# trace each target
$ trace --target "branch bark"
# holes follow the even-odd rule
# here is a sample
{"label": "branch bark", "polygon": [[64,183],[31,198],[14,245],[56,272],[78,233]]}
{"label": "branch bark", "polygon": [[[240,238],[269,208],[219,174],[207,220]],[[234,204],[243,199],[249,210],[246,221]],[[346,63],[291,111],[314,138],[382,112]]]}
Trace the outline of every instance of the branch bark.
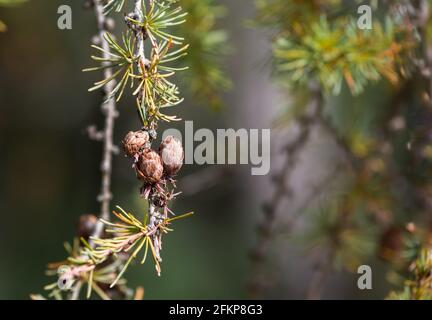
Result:
{"label": "branch bark", "polygon": [[[104,87],[106,98],[101,107],[105,118],[103,133],[103,147],[101,165],[102,178],[101,179],[101,189],[98,198],[101,204],[100,209],[100,218],[109,221],[110,217],[109,210],[112,197],[111,189],[113,152],[115,151],[115,146],[113,142],[113,136],[115,119],[118,115],[116,104],[114,97],[109,97],[108,95],[114,88],[114,81],[107,83]],[[103,12],[103,3],[99,0],[94,0],[94,10],[97,21],[98,35],[101,45],[104,50],[103,55],[104,58],[110,58],[109,54],[110,48],[108,44],[104,39],[104,34],[107,32],[106,27],[106,17]],[[103,225],[100,221],[96,228],[94,236],[99,237],[103,231]],[[104,77],[109,79],[112,75],[112,68],[104,68]]]}

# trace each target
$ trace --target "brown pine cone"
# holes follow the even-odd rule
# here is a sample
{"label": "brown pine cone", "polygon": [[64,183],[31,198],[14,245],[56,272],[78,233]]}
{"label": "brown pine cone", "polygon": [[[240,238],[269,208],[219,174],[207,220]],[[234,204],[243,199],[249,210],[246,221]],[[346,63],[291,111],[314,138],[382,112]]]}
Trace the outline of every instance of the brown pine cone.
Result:
{"label": "brown pine cone", "polygon": [[148,147],[149,139],[149,135],[147,131],[138,131],[134,132],[130,131],[126,136],[123,141],[123,147],[126,154],[130,157],[134,157],[143,150],[147,148]]}
{"label": "brown pine cone", "polygon": [[177,174],[181,168],[183,164],[184,156],[184,151],[181,142],[172,136],[167,136],[160,145],[159,150],[163,164],[166,176],[173,176]]}
{"label": "brown pine cone", "polygon": [[135,167],[137,173],[137,177],[141,180],[148,184],[152,184],[156,183],[160,181],[163,175],[163,166],[161,158],[158,153],[149,149],[145,149],[140,155],[137,163]]}

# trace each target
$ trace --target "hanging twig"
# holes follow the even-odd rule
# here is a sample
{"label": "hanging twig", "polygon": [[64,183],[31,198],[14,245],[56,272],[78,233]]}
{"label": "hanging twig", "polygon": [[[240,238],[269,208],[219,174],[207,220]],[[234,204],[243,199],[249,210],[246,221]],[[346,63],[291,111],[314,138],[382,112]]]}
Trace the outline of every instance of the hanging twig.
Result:
{"label": "hanging twig", "polygon": [[321,299],[322,295],[325,285],[327,279],[331,272],[333,263],[333,255],[331,251],[324,260],[318,263],[314,266],[314,270],[309,287],[307,293],[307,300],[317,300]]}
{"label": "hanging twig", "polygon": [[[285,162],[280,172],[275,178],[276,184],[276,188],[271,199],[263,206],[264,217],[258,228],[258,239],[256,247],[252,250],[251,257],[253,264],[252,270],[253,276],[249,285],[250,295],[255,298],[261,296],[268,285],[268,279],[263,276],[266,259],[271,245],[271,241],[278,232],[275,227],[276,226],[277,212],[284,198],[292,198],[292,190],[287,185],[296,166],[298,158],[309,138],[311,130],[314,125],[319,125],[330,135],[337,145],[343,152],[348,163],[354,170],[357,166],[357,159],[352,153],[348,145],[339,134],[334,126],[323,116],[323,99],[321,87],[313,81],[310,86],[311,98],[305,114],[300,117],[298,121],[300,131],[296,139],[289,144],[286,148],[286,155]],[[304,204],[297,211],[293,213],[290,221],[283,230],[291,229],[297,218],[300,212],[304,209]]]}

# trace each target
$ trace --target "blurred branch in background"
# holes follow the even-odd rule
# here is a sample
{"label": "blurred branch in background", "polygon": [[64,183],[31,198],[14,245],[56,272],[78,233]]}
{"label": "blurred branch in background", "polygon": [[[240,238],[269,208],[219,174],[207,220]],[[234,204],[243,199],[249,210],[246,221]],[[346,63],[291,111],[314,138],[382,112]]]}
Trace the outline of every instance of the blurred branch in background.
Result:
{"label": "blurred branch in background", "polygon": [[[0,0],[0,7],[14,7],[20,5],[24,3],[29,0]],[[0,34],[1,32],[5,32],[7,31],[7,27],[5,23],[1,20],[0,21]]]}
{"label": "blurred branch in background", "polygon": [[[111,188],[112,166],[112,157],[116,147],[113,141],[114,123],[115,119],[118,115],[114,98],[109,96],[110,92],[114,89],[114,83],[109,82],[104,85],[103,90],[105,94],[105,98],[101,107],[105,120],[103,131],[101,133],[103,145],[101,164],[100,168],[102,173],[101,190],[97,200],[101,202],[100,214],[100,218],[109,221],[110,219],[110,200],[112,199]],[[114,22],[112,21],[108,22],[108,18],[103,14],[103,7],[102,3],[96,0],[93,3],[95,15],[97,20],[98,36],[98,45],[102,45],[103,53],[102,51],[103,58],[107,59],[111,58],[111,54],[109,44],[104,39],[105,33],[114,30]],[[100,221],[96,228],[94,236],[98,238],[102,235],[103,225]],[[111,78],[113,74],[112,68],[106,67],[103,72],[105,78]]]}
{"label": "blurred branch in background", "polygon": [[322,98],[320,90],[316,89],[307,108],[307,114],[303,115],[298,121],[299,132],[293,142],[286,146],[284,152],[286,153],[285,162],[280,172],[274,175],[275,185],[275,190],[271,199],[263,205],[264,216],[258,228],[258,238],[256,246],[251,253],[251,257],[253,264],[251,273],[252,277],[249,284],[249,293],[252,298],[256,298],[261,297],[263,292],[268,284],[268,279],[262,278],[266,259],[271,246],[277,215],[281,201],[286,197],[292,197],[292,190],[288,185],[292,171],[295,169],[295,165],[301,152],[308,141],[311,129],[317,113],[322,109]]}
{"label": "blurred branch in background", "polygon": [[[409,299],[431,299],[432,191],[432,141],[431,0],[359,1],[327,0],[256,0],[257,18],[255,25],[267,31],[272,45],[273,78],[289,102],[281,107],[274,127],[289,132],[281,143],[284,147],[275,162],[270,189],[263,184],[258,195],[268,194],[259,220],[255,247],[250,256],[251,272],[248,293],[254,297],[325,298],[329,297]],[[69,182],[63,176],[42,200],[37,192],[32,203],[22,191],[22,182],[30,168],[19,161],[34,143],[42,157],[33,167],[42,167],[45,149],[50,150],[49,142],[61,140],[51,151],[62,157],[72,158],[65,150],[68,141],[85,148],[81,143],[57,133],[66,131],[62,118],[73,128],[73,120],[67,116],[71,106],[76,105],[75,126],[81,127],[90,99],[76,96],[73,102],[64,102],[64,111],[58,111],[56,98],[66,96],[82,79],[71,74],[68,88],[45,86],[46,81],[65,73],[86,63],[64,43],[74,43],[74,48],[81,48],[76,34],[53,31],[48,40],[42,31],[29,38],[24,22],[30,15],[32,23],[40,23],[43,31],[52,27],[46,18],[46,12],[53,12],[52,4],[33,5],[41,11],[20,14],[13,20],[4,13],[5,21],[20,28],[16,35],[11,32],[0,37],[5,40],[3,84],[5,88],[2,128],[6,140],[22,135],[22,144],[7,144],[6,161],[8,173],[4,183],[7,210],[13,210],[20,214],[48,212],[39,234],[47,234],[56,222],[48,213],[58,213],[68,203],[59,220],[87,205],[88,197],[72,195],[78,186],[91,195],[93,187],[79,185],[76,178],[64,197],[52,191]],[[184,89],[192,92],[190,102],[220,108],[222,94],[228,86],[224,68],[228,34],[220,31],[224,17],[236,15],[236,11],[225,13],[217,1],[179,0],[189,14],[186,23],[174,28],[191,42],[190,55],[181,57],[181,62],[192,67],[184,74]],[[109,288],[125,265],[132,262],[141,249],[154,256],[147,237],[154,230],[134,221],[131,214],[123,212],[119,214],[136,233],[130,235],[136,246],[130,249],[126,243],[102,242],[106,247],[130,251],[126,254],[118,253],[119,260],[104,259],[107,251],[89,251],[104,260],[103,267],[92,269],[88,260],[80,260],[84,243],[90,244],[98,221],[95,215],[81,216],[77,235],[86,241],[66,245],[68,260],[50,264],[47,272],[62,279],[80,274],[81,278],[64,297],[55,283],[46,288],[54,298],[79,299],[89,282],[95,284],[89,290],[101,299],[133,298],[133,293],[122,279]],[[184,289],[180,281],[161,281],[154,285],[159,291],[156,296],[165,296],[206,294],[210,297],[228,292],[233,296],[240,294],[237,282],[242,254],[235,250],[222,256],[204,249],[213,246],[219,250],[225,242],[201,241],[191,247],[202,255],[193,267],[196,282],[212,276],[217,287],[196,289],[193,284]],[[231,174],[230,167],[212,166],[180,179],[178,184],[186,196],[205,190]],[[139,66],[134,51],[123,50],[122,39],[95,37],[94,44],[100,47],[107,39],[120,55],[118,61],[132,67],[134,74],[148,67],[155,71],[155,60],[149,59],[151,50]],[[48,136],[23,134],[22,126],[30,127],[24,116],[32,112],[27,106],[30,99],[41,106],[38,121],[45,120],[44,127],[37,127]],[[352,281],[360,264],[370,264],[374,273],[374,291],[358,291]],[[52,177],[63,171],[75,177],[77,172],[91,178],[97,170],[88,170],[88,159],[72,165],[60,158],[61,170],[48,170]],[[372,31],[357,28],[357,9],[360,4],[369,4],[373,9]],[[22,70],[35,76],[26,77],[18,67],[22,65],[20,52],[30,52],[38,61],[49,51],[50,63],[30,63]],[[6,267],[30,264],[28,256],[10,252],[5,257]],[[218,273],[221,268],[216,262],[208,267],[209,257],[229,262],[235,256],[230,267],[238,271]],[[87,130],[91,139],[103,142],[106,132],[93,125]],[[19,287],[12,278],[5,281],[4,295],[17,295]],[[110,0],[103,3],[112,5],[112,14],[134,1]],[[62,275],[58,274],[59,267],[79,260],[81,265]],[[178,260],[174,277],[183,272],[190,272],[188,263]],[[206,235],[221,234],[214,223],[205,225]],[[120,188],[115,197],[130,201],[129,189]],[[235,92],[232,96],[244,95],[254,101],[259,89],[248,92]],[[237,112],[251,112],[250,105],[242,105],[235,97]],[[122,77],[109,92],[124,93]],[[394,290],[388,295],[382,276],[384,271]],[[127,21],[130,26],[142,25],[143,21],[131,15]],[[34,185],[47,186],[47,173],[42,185],[40,176],[33,177]],[[38,210],[28,210],[34,203],[44,200],[54,205],[41,204]],[[49,112],[58,112],[51,122],[58,132],[51,134]],[[133,32],[126,39],[126,49],[131,49],[135,36]],[[16,99],[20,91],[29,92],[29,100]],[[235,72],[239,70],[236,62],[251,59],[243,56],[234,58]],[[319,112],[314,112],[309,106],[319,99]],[[31,251],[23,239],[16,239],[18,245]],[[233,213],[221,203],[223,214],[228,216]],[[245,1],[231,5],[241,11]],[[243,45],[244,41],[234,38],[233,45]],[[56,236],[61,237],[65,229],[58,228]],[[104,24],[109,28],[112,22],[109,17]],[[170,251],[180,253],[179,244]],[[27,240],[36,235],[26,231]],[[102,71],[105,66],[97,62],[97,68]],[[174,91],[170,98],[181,99]],[[105,76],[98,88],[107,84]],[[244,219],[250,219],[249,207]],[[136,297],[142,296],[142,290],[137,290]],[[26,273],[27,279],[38,278]],[[347,278],[346,271],[355,274]],[[80,24],[80,32],[87,27]],[[110,198],[102,195],[103,202]]]}

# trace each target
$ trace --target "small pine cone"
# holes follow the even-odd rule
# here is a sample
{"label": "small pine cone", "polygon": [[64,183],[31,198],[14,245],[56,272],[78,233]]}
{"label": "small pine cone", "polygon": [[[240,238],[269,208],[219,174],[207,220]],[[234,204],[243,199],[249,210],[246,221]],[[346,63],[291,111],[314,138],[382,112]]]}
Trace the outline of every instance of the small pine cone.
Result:
{"label": "small pine cone", "polygon": [[152,184],[156,183],[160,181],[163,175],[163,166],[161,158],[157,152],[148,149],[141,153],[138,159],[138,161],[135,167],[137,173],[137,177],[141,180],[148,184]]}
{"label": "small pine cone", "polygon": [[149,140],[149,135],[147,131],[137,131],[135,132],[129,132],[126,136],[123,141],[123,147],[126,154],[130,157],[134,157],[141,151],[147,147]]}
{"label": "small pine cone", "polygon": [[177,174],[181,168],[183,164],[184,157],[184,153],[182,145],[180,141],[176,139],[172,136],[167,136],[161,144],[159,148],[159,152],[161,156],[165,171],[166,176],[173,176]]}
{"label": "small pine cone", "polygon": [[89,239],[93,234],[95,230],[98,220],[96,216],[91,214],[87,214],[89,215],[84,215],[80,216],[79,220],[77,233],[78,233],[79,238],[84,238],[85,240],[89,240]]}

